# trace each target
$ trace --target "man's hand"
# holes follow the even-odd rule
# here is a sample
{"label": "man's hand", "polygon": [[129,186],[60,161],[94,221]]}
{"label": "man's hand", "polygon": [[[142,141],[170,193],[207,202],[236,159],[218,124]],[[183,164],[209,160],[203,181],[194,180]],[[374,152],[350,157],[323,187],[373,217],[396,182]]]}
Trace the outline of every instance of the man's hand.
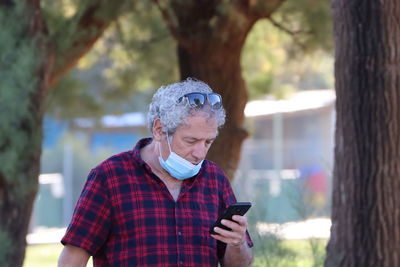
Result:
{"label": "man's hand", "polygon": [[231,229],[233,229],[231,231],[222,229],[223,228],[215,227],[214,230],[217,234],[210,235],[214,238],[229,245],[234,246],[240,246],[246,242],[246,230],[248,226],[248,223],[246,217],[237,215],[234,215],[232,218],[233,221],[229,220],[222,220],[221,223]]}

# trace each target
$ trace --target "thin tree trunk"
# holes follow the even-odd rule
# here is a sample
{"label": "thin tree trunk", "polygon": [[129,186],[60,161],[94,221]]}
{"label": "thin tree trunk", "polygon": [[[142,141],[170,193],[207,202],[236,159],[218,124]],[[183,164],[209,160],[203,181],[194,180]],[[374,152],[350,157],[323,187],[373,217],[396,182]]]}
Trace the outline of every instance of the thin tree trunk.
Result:
{"label": "thin tree trunk", "polygon": [[342,266],[355,267],[385,267],[400,266],[400,120],[400,55],[399,51],[400,41],[400,3],[396,1],[374,1],[334,0],[333,5],[336,56],[335,71],[337,100],[336,104],[337,116],[335,142],[335,157],[331,237],[328,244],[325,266],[330,267]]}

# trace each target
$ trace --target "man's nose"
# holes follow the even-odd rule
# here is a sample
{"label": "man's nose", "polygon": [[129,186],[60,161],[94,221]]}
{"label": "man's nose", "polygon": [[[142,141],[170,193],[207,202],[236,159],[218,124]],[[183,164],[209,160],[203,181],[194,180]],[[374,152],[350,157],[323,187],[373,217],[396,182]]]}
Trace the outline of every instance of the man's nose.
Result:
{"label": "man's nose", "polygon": [[204,159],[205,158],[208,151],[209,147],[207,147],[205,143],[201,142],[199,142],[194,148],[192,155],[199,161]]}

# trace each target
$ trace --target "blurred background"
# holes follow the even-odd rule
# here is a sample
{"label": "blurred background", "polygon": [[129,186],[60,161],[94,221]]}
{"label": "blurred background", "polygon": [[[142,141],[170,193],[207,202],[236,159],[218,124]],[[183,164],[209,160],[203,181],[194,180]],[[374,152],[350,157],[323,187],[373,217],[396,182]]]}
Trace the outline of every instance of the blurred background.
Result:
{"label": "blurred background", "polygon": [[[330,31],[325,28],[310,27],[325,23],[329,26],[328,2],[322,3],[318,10],[307,10],[310,5],[300,6],[308,1],[288,1],[274,13],[273,18],[258,20],[250,31],[241,54],[241,66],[249,97],[245,110],[245,126],[250,136],[243,142],[239,167],[233,180],[234,190],[239,201],[251,201],[253,206],[247,215],[250,223],[250,231],[255,243],[255,261],[253,266],[322,266],[330,225],[330,198],[333,161],[335,102],[333,78],[333,58]],[[132,149],[140,138],[149,136],[146,126],[147,105],[156,89],[162,85],[180,80],[176,45],[156,6],[145,2],[134,5],[134,12],[125,12],[109,27],[90,52],[80,59],[76,67],[61,79],[52,89],[48,98],[43,128],[44,134],[39,182],[40,186],[36,199],[27,237],[28,245],[24,266],[55,266],[62,246],[59,242],[68,224],[88,173],[92,168],[113,154]],[[73,5],[65,1],[64,13],[72,12]]]}

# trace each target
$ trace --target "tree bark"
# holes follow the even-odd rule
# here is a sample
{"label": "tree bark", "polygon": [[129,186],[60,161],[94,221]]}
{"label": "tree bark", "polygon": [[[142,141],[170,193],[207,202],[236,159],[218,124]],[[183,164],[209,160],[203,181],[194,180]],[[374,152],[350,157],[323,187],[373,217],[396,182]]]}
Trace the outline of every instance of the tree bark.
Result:
{"label": "tree bark", "polygon": [[[9,116],[9,120],[4,120],[1,129],[0,151],[2,164],[0,169],[0,266],[22,266],[26,244],[26,237],[33,205],[38,188],[38,182],[41,148],[43,109],[49,75],[51,71],[53,59],[53,53],[48,50],[49,46],[46,37],[47,32],[40,11],[40,4],[38,0],[31,0],[26,2],[23,13],[16,12],[15,15],[11,15],[7,18],[21,24],[20,28],[13,30],[7,29],[15,35],[8,40],[2,40],[6,42],[15,42],[15,51],[11,52],[10,50],[2,51],[4,57],[0,64],[6,67],[10,62],[3,60],[13,53],[19,53],[23,51],[30,54],[21,56],[32,59],[35,52],[38,59],[31,64],[22,65],[15,75],[13,87],[9,88],[1,88],[2,96],[6,98],[5,90],[13,90],[17,101],[9,106],[7,112]],[[17,65],[22,57],[17,55],[13,59],[17,60]],[[24,73],[24,77],[18,78],[19,73]],[[8,5],[11,10],[14,5]],[[42,57],[46,51],[47,57]]]}
{"label": "tree bark", "polygon": [[210,44],[210,47],[203,47],[205,51],[200,51],[193,53],[188,53],[184,47],[178,46],[179,52],[178,52],[181,69],[181,78],[194,77],[208,83],[213,90],[221,95],[223,100],[223,104],[227,114],[226,123],[220,131],[219,136],[213,144],[207,156],[207,158],[217,163],[227,174],[230,179],[233,179],[240,157],[240,152],[242,143],[248,135],[246,130],[243,128],[244,118],[244,109],[247,102],[247,93],[240,66],[240,51],[241,47],[237,47],[230,49]]}
{"label": "tree bark", "polygon": [[398,248],[400,241],[400,93],[400,30],[398,26],[400,18],[400,3],[394,0],[384,1],[373,1],[333,0],[335,52],[336,104],[337,117],[335,139],[335,156],[331,237],[328,244],[325,266],[330,267],[342,266],[355,267],[381,266],[379,267],[400,266],[400,252]]}
{"label": "tree bark", "polygon": [[[39,174],[39,168],[38,170],[41,149],[36,146],[32,146],[28,151],[25,151],[24,155],[17,155],[21,158],[18,163],[20,165],[34,165],[34,167],[18,171],[17,177],[5,177],[2,173],[0,176],[0,196],[1,200],[0,207],[0,213],[2,217],[0,224],[1,233],[0,240],[3,242],[1,246],[0,260],[1,266],[22,266],[25,253],[26,241],[26,237],[34,202],[38,187],[38,183],[31,178],[33,177],[37,178]],[[39,129],[32,129],[32,131],[26,132],[25,137],[33,139],[38,139]],[[6,179],[23,180],[27,183],[21,185],[20,183],[4,184]],[[6,152],[2,150],[1,153]]]}

